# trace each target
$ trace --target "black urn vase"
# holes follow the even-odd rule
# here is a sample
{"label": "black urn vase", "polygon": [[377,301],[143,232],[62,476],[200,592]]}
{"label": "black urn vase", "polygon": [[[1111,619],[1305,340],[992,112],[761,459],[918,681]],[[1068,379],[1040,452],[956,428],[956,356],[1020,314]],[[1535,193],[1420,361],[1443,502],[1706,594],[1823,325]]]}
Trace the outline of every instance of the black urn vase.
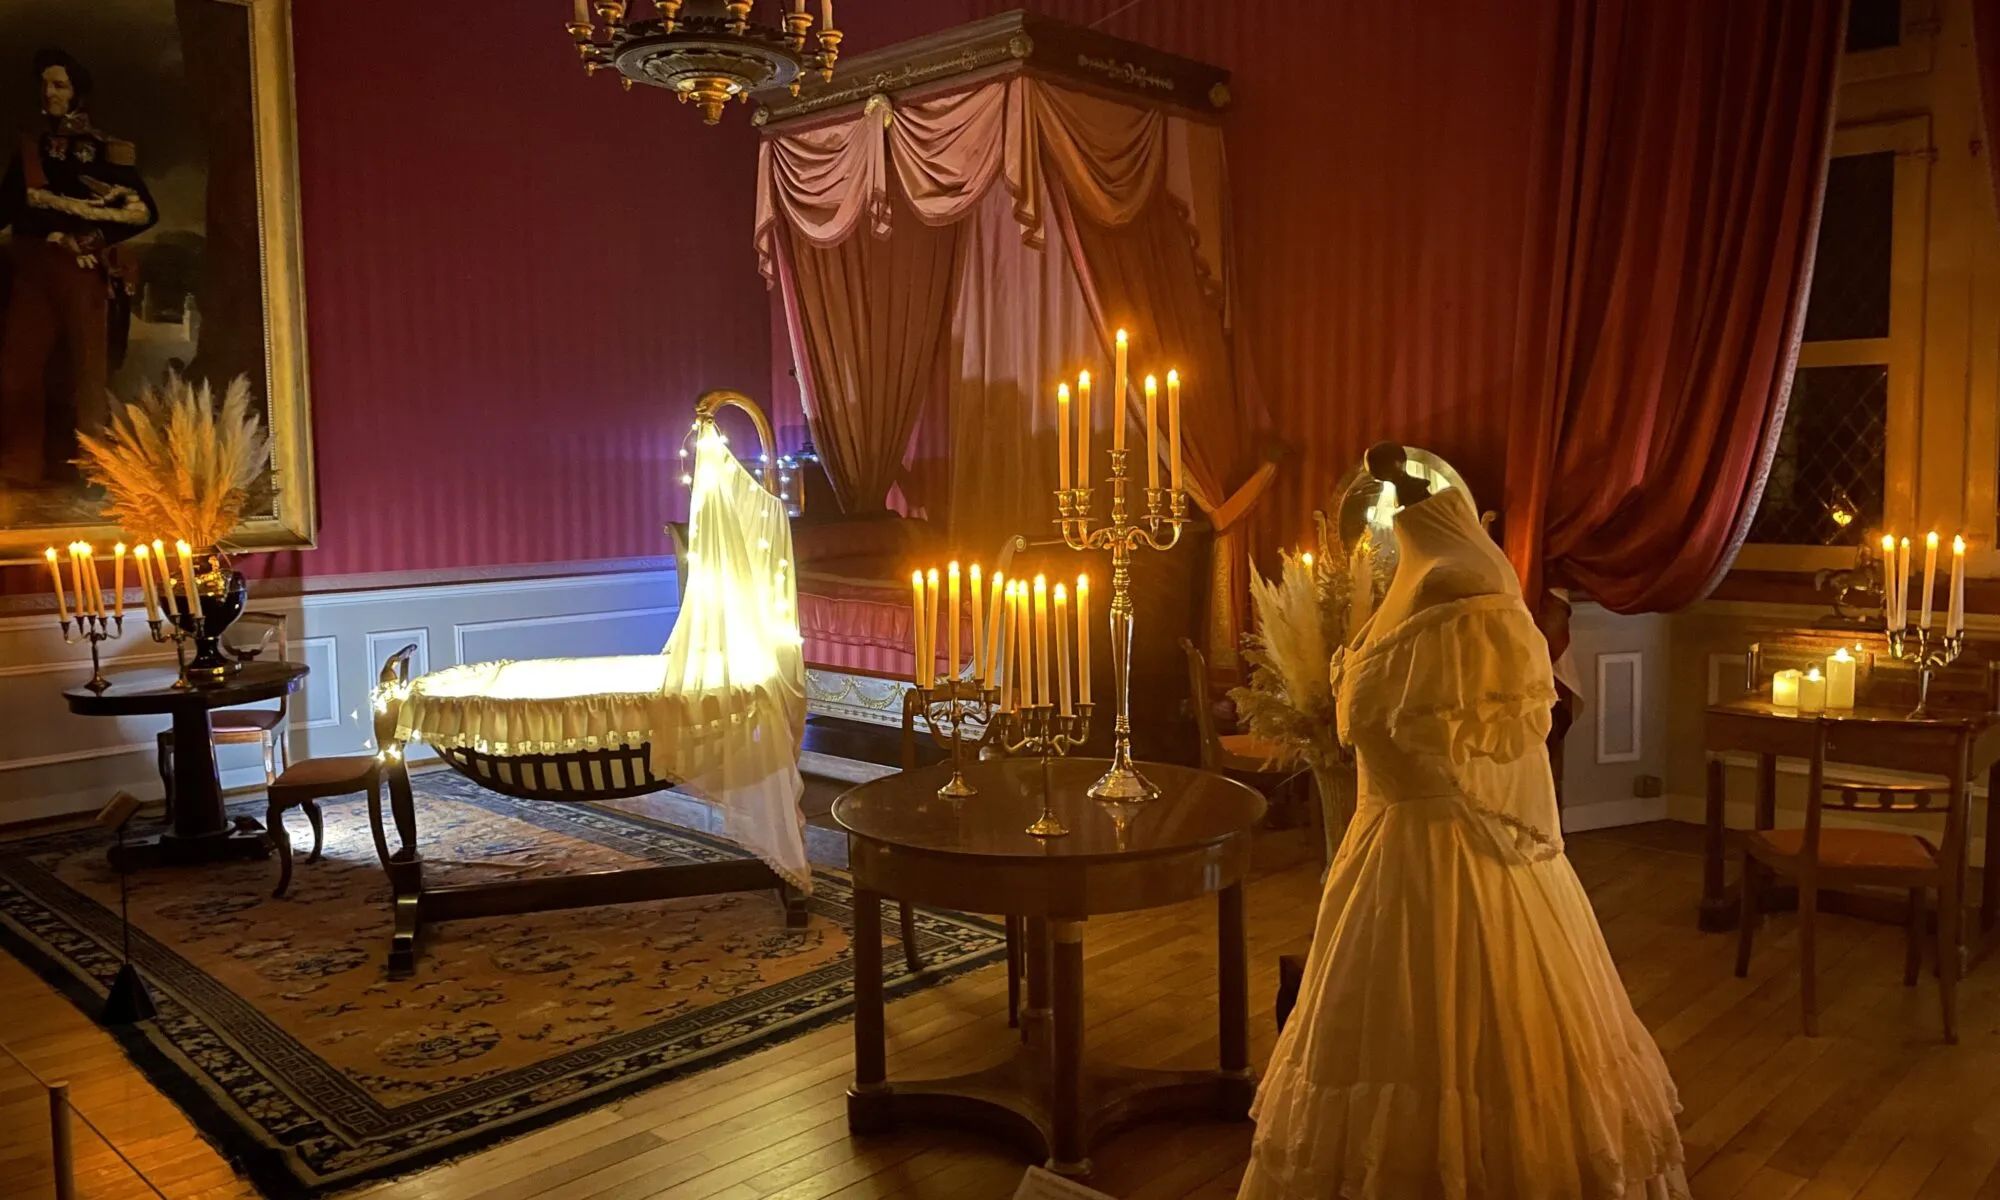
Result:
{"label": "black urn vase", "polygon": [[197,684],[218,682],[241,669],[241,663],[223,653],[221,642],[223,632],[243,614],[247,603],[247,582],[244,576],[230,566],[227,558],[217,551],[195,555],[195,581],[200,618],[197,622],[184,613],[177,622],[191,634],[195,649],[194,657],[187,663],[184,672],[189,682]]}

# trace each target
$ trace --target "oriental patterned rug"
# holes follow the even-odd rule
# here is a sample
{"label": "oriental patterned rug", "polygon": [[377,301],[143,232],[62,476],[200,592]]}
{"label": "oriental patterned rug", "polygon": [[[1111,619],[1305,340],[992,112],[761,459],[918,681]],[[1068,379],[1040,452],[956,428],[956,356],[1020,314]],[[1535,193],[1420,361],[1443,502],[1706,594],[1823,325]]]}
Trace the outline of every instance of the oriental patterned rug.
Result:
{"label": "oriental patterned rug", "polygon": [[[387,884],[375,857],[363,801],[325,802],[325,860],[305,863],[311,835],[292,813],[297,864],[288,896],[275,900],[276,861],[142,871],[130,877],[134,957],[151,987],[160,1015],[120,1035],[133,1061],[270,1196],[314,1196],[458,1156],[844,1018],[852,1008],[850,884],[839,872],[817,870],[808,929],[787,931],[777,902],[767,894],[737,894],[445,923],[428,928],[414,979],[390,982],[383,967],[390,934]],[[442,771],[416,779],[426,876],[448,883],[742,855],[728,842],[616,808],[515,802]],[[0,946],[27,962],[94,1017],[119,963],[118,885],[105,860],[106,833],[92,828],[0,844]],[[915,990],[1001,959],[1005,946],[997,924],[955,913],[917,911],[923,973],[909,976],[898,951],[885,953],[892,993]],[[897,938],[893,905],[884,938]]]}

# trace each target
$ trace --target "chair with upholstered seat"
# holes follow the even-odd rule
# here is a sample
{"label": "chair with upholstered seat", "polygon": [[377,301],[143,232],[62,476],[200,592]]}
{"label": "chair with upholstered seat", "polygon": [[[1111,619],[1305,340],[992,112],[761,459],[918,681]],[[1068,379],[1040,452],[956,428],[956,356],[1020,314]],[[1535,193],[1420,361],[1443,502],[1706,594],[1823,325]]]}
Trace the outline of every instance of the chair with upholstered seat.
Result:
{"label": "chair with upholstered seat", "polygon": [[[1937,971],[1945,1042],[1957,1043],[1955,991],[1960,971],[1960,895],[1965,867],[1965,797],[1954,789],[1922,785],[1887,785],[1826,782],[1823,763],[1826,733],[1822,724],[1809,775],[1805,825],[1801,828],[1750,831],[1743,837],[1740,928],[1736,975],[1747,975],[1755,928],[1761,915],[1768,875],[1797,883],[1803,1028],[1807,1036],[1817,1036],[1816,971],[1816,924],[1819,889],[1864,886],[1906,890],[1908,909],[1905,985],[1914,987],[1920,972],[1927,920],[1926,893],[1935,890]],[[1916,834],[1887,829],[1823,827],[1823,811],[1830,809],[1861,814],[1945,816],[1943,836],[1937,845]]]}
{"label": "chair with upholstered seat", "polygon": [[[366,794],[377,855],[386,872],[390,857],[381,819],[382,752],[396,753],[394,708],[376,707],[375,712],[375,743],[386,750],[373,754],[306,759],[288,766],[269,786],[265,826],[280,857],[280,877],[272,896],[284,897],[293,873],[293,849],[284,824],[284,813],[293,808],[303,809],[313,832],[313,848],[306,861],[315,863],[321,859],[324,836],[323,818],[318,800],[359,793]],[[389,657],[380,676],[381,686],[405,686],[410,680],[410,662],[417,647],[413,643]]]}
{"label": "chair with upholstered seat", "polygon": [[[1191,704],[1198,732],[1201,768],[1240,779],[1270,798],[1300,771],[1292,751],[1278,743],[1251,733],[1220,734],[1203,651],[1185,636],[1179,641],[1187,660]],[[1308,825],[1324,840],[1323,815],[1317,802],[1306,804]]]}
{"label": "chair with upholstered seat", "polygon": [[[210,714],[211,742],[216,745],[256,744],[261,747],[266,786],[275,781],[282,765],[289,765],[287,732],[288,698],[280,695],[274,707],[218,709]],[[267,647],[274,653],[275,661],[288,661],[288,617],[278,613],[252,611],[243,613],[231,627],[224,649],[239,659],[259,658]],[[171,818],[173,802],[172,785],[173,731],[164,729],[157,737],[158,768],[164,785],[167,816]],[[258,644],[254,649],[245,649],[243,642],[254,638]]]}

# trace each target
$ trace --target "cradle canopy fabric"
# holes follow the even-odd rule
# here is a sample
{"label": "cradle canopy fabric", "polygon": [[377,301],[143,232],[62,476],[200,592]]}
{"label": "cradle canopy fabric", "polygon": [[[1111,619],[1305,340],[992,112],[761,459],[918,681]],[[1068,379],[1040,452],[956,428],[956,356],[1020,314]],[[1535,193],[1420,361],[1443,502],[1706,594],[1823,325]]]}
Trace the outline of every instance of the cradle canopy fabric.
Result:
{"label": "cradle canopy fabric", "polygon": [[804,728],[805,690],[790,530],[784,504],[741,467],[712,426],[697,439],[685,593],[673,631],[659,655],[488,662],[457,666],[413,681],[399,721],[399,736],[445,748],[467,747],[495,755],[550,754],[647,745],[652,774],[719,805],[725,815],[725,833],[805,891],[811,886],[798,804],[803,788],[796,764]]}
{"label": "cradle canopy fabric", "polygon": [[[1023,74],[905,100],[879,94],[862,110],[826,123],[772,129],[760,150],[755,240],[761,269],[779,287],[805,404],[823,466],[848,511],[884,507],[918,430],[942,409],[951,431],[947,518],[952,538],[981,545],[1048,524],[1055,480],[1054,384],[1083,367],[1109,368],[1112,331],[1122,326],[1134,333],[1134,385],[1125,419],[1137,420],[1138,376],[1176,366],[1189,387],[1184,452],[1190,494],[1217,529],[1205,641],[1218,665],[1233,664],[1243,613],[1241,519],[1266,488],[1274,469],[1261,459],[1262,409],[1237,366],[1227,273],[1226,164],[1219,126],[1157,109],[1110,100]],[[1109,406],[1100,403],[1101,445],[1109,446]]]}

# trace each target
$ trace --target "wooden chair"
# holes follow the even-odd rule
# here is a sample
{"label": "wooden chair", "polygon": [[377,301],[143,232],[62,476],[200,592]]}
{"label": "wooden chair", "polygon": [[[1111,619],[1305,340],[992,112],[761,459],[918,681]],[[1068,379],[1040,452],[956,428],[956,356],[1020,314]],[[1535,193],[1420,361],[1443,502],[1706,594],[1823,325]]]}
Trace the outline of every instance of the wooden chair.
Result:
{"label": "wooden chair", "polygon": [[[1946,1044],[1957,1044],[1955,991],[1960,971],[1960,897],[1966,857],[1966,797],[1962,788],[1945,787],[1941,806],[1937,786],[1830,783],[1825,778],[1826,722],[1817,722],[1803,829],[1749,831],[1743,838],[1740,930],[1736,974],[1745,977],[1768,874],[1797,883],[1803,1028],[1807,1036],[1817,1036],[1816,985],[1816,921],[1819,889],[1863,885],[1907,890],[1908,912],[1905,984],[1913,987],[1920,971],[1926,920],[1926,891],[1938,892],[1936,948],[1943,1028]],[[1938,847],[1918,835],[1885,830],[1823,827],[1823,812],[1828,808],[1862,814],[1945,814],[1943,841]]]}
{"label": "wooden chair", "polygon": [[[1023,918],[1007,914],[1004,918],[1008,977],[1008,1023],[1011,1028],[1020,1024],[1022,983],[1025,967]],[[904,690],[902,709],[901,770],[908,771],[916,769],[919,707],[915,688]],[[901,902],[902,937],[907,961],[912,972],[920,969],[920,959],[914,951],[914,927],[910,905]]]}
{"label": "wooden chair", "polygon": [[[280,857],[280,877],[272,896],[283,897],[288,888],[293,871],[293,851],[283,818],[288,809],[302,808],[313,831],[313,848],[306,861],[315,863],[321,859],[324,831],[319,799],[358,793],[367,794],[371,827],[379,860],[387,871],[390,857],[381,819],[381,797],[384,756],[402,753],[395,732],[397,709],[395,705],[377,705],[374,712],[376,754],[307,759],[288,766],[268,788],[266,826]],[[400,687],[409,683],[410,663],[417,647],[412,643],[387,659],[378,681],[381,687]]]}
{"label": "wooden chair", "polygon": [[[1201,768],[1240,779],[1270,798],[1298,774],[1290,750],[1266,738],[1250,733],[1222,734],[1218,730],[1204,653],[1189,639],[1183,637],[1179,641],[1187,660],[1190,700],[1197,726]],[[1308,791],[1307,822],[1315,836],[1324,842],[1324,817],[1318,795]]]}
{"label": "wooden chair", "polygon": [[[219,709],[210,716],[211,740],[214,745],[257,744],[261,746],[266,784],[269,788],[278,776],[280,765],[289,766],[287,729],[288,697],[280,696],[274,708]],[[265,630],[264,638],[274,651],[276,661],[288,661],[288,618],[283,614],[251,610],[241,615],[232,627]],[[162,730],[157,737],[158,768],[164,785],[167,817],[171,819],[173,804],[172,766],[174,748],[172,730]]]}

